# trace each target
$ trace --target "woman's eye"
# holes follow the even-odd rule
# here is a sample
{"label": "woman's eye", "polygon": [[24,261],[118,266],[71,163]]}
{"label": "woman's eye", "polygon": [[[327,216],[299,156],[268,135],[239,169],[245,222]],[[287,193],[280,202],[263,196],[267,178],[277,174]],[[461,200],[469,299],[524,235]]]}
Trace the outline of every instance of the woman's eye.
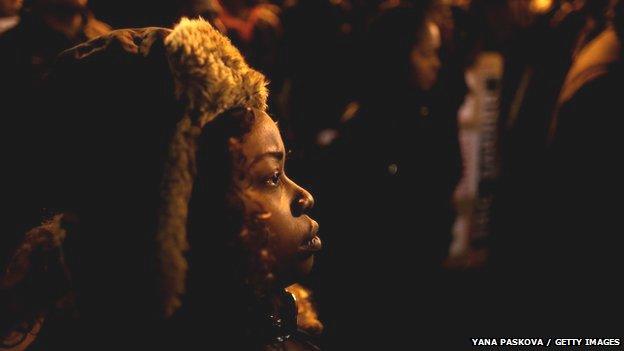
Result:
{"label": "woman's eye", "polygon": [[276,187],[280,185],[281,183],[281,172],[276,171],[276,172],[271,175],[266,181],[267,185],[274,187]]}

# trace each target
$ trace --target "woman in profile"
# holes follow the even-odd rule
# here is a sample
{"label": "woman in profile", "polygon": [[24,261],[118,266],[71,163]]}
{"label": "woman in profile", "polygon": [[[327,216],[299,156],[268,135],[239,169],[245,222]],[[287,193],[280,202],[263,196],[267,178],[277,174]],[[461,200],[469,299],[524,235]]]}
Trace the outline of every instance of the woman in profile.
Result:
{"label": "woman in profile", "polygon": [[285,148],[275,122],[265,113],[267,93],[263,75],[251,69],[230,42],[205,22],[184,20],[173,30],[155,28],[119,30],[64,52],[47,80],[48,98],[34,119],[33,150],[25,150],[36,162],[41,181],[32,187],[50,214],[45,224],[28,232],[0,280],[2,347],[15,350],[170,349],[222,348],[236,350],[315,350],[311,335],[301,330],[320,331],[321,326],[312,310],[304,311],[285,289],[311,270],[315,252],[321,248],[317,223],[306,214],[315,202],[310,194],[285,175]]}

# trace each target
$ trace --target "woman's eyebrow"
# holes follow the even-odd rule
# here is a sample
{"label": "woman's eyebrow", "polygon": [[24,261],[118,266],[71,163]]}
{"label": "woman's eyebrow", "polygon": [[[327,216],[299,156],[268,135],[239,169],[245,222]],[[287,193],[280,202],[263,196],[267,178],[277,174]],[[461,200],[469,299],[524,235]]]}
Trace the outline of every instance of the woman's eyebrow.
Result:
{"label": "woman's eyebrow", "polygon": [[255,164],[263,159],[268,157],[275,158],[276,160],[281,162],[284,158],[285,155],[283,151],[269,151],[259,155],[254,158],[249,167],[253,167]]}

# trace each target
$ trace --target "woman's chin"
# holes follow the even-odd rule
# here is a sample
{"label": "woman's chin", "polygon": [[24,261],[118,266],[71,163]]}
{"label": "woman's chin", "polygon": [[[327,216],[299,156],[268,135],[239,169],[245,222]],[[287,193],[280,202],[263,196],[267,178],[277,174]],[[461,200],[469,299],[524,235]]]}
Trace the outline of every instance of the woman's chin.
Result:
{"label": "woman's chin", "polygon": [[314,256],[313,254],[301,259],[290,266],[292,269],[286,274],[281,276],[287,279],[281,279],[282,285],[288,286],[299,282],[310,274],[313,268],[314,262]]}
{"label": "woman's chin", "polygon": [[306,276],[310,274],[313,268],[314,262],[314,255],[310,255],[310,256],[300,262],[299,269],[299,276],[305,277]]}

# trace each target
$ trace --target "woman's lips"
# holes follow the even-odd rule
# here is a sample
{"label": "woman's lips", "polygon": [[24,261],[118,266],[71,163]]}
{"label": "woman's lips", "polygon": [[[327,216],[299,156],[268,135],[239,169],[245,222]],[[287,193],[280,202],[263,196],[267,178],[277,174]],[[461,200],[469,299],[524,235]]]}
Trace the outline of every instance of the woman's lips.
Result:
{"label": "woman's lips", "polygon": [[322,246],[322,242],[319,236],[317,235],[313,235],[313,236],[304,242],[300,247],[301,251],[314,252],[321,250]]}
{"label": "woman's lips", "polygon": [[318,235],[319,227],[318,222],[311,219],[310,222],[310,226],[308,235],[306,235],[305,239],[300,246],[300,251],[306,254],[309,254],[321,250],[322,244],[320,237]]}

